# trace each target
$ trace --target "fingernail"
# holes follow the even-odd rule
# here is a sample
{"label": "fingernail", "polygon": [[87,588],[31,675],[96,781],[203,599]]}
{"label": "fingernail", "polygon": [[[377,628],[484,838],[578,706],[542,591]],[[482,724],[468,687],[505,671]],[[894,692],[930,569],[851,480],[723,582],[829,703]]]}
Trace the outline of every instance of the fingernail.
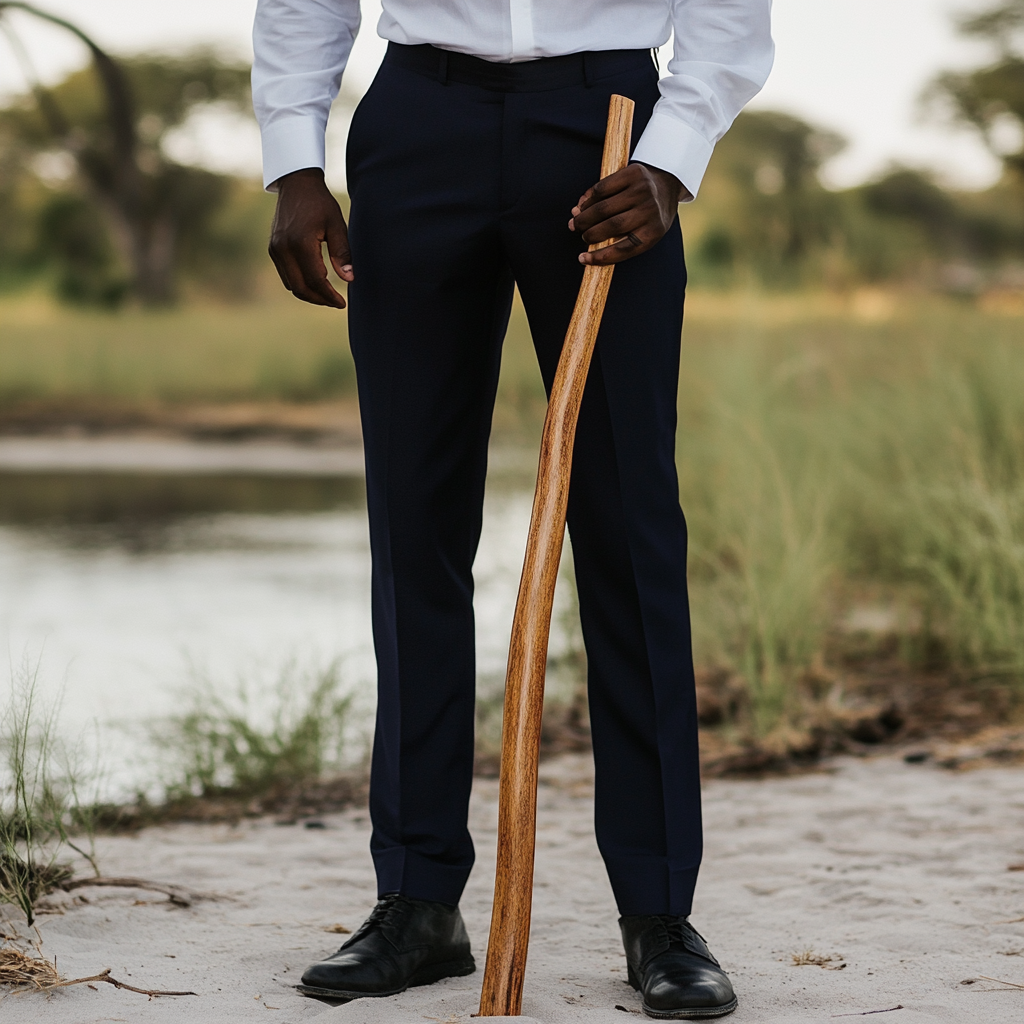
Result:
{"label": "fingernail", "polygon": [[584,264],[588,264],[588,258],[587,254],[580,254],[578,258],[580,263]]}
{"label": "fingernail", "polygon": [[351,272],[353,268],[352,269],[352,265],[343,265],[342,268],[341,268],[343,272]]}
{"label": "fingernail", "polygon": [[568,223],[568,228],[571,232],[575,230],[574,223],[574,219],[570,219]]}
{"label": "fingernail", "polygon": [[579,206],[577,204],[577,206],[573,208],[572,213],[574,217],[580,213],[581,211]]}

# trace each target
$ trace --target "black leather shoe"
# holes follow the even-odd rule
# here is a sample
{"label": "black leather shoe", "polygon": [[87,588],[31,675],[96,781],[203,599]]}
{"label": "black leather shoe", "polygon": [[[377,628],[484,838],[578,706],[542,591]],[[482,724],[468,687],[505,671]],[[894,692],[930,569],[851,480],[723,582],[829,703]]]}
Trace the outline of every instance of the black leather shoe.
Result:
{"label": "black leather shoe", "polygon": [[685,917],[663,916],[624,916],[619,922],[627,959],[629,983],[642,994],[643,1010],[650,1017],[661,1019],[703,1019],[723,1016],[736,1010],[737,1002],[730,980],[710,952],[705,942]]}
{"label": "black leather shoe", "polygon": [[476,971],[469,940],[459,909],[443,903],[419,900],[393,894],[381,898],[367,920],[334,955],[309,967],[296,988],[302,994],[326,999],[349,1000],[364,997],[381,997],[397,994],[412,986],[426,985],[447,977],[468,975]]}

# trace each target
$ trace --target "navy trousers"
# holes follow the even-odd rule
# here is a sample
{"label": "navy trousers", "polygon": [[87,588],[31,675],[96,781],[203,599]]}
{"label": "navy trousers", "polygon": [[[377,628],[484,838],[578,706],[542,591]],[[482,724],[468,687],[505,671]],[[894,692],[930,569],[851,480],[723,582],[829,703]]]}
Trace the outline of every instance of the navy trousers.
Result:
{"label": "navy trousers", "polygon": [[[636,100],[634,139],[639,138],[658,96],[656,71],[647,51],[614,51],[502,66],[433,49],[392,45],[377,77],[355,113],[349,141],[350,239],[356,281],[350,287],[350,337],[356,364],[363,429],[373,565],[372,596],[379,693],[371,779],[372,850],[380,891],[457,904],[474,860],[466,819],[473,764],[475,672],[472,567],[479,539],[488,441],[501,349],[515,284],[521,291],[545,385],[550,387],[582,275],[580,238],[566,228],[573,205],[598,176],[609,98],[616,91]],[[695,698],[686,584],[686,533],[675,469],[676,400],[685,275],[678,222],[652,250],[617,266],[579,417],[568,516],[589,670],[589,697],[596,771],[596,836],[621,914],[689,914],[702,849]]]}

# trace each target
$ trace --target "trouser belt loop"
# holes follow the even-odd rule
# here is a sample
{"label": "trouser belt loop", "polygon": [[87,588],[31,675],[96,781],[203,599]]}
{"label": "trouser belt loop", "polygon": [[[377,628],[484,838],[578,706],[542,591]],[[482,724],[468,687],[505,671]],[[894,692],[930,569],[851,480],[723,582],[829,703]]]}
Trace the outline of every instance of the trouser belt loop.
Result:
{"label": "trouser belt loop", "polygon": [[449,54],[446,50],[440,50],[438,77],[441,84],[446,86],[448,82]]}
{"label": "trouser belt loop", "polygon": [[591,56],[587,51],[582,54],[583,73],[585,86],[589,89],[593,84],[593,74],[594,70],[592,66]]}

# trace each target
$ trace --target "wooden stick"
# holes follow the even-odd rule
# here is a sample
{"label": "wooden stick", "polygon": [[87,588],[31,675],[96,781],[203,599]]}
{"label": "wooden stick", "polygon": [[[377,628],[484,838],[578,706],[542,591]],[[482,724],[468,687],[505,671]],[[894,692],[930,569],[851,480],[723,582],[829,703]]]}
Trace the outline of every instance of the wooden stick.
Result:
{"label": "wooden stick", "polygon": [[[531,918],[535,842],[538,765],[546,664],[552,605],[563,541],[576,425],[588,371],[615,266],[586,266],[552,388],[543,431],[536,488],[522,576],[510,640],[503,717],[497,864],[492,916],[479,1016],[520,1016]],[[623,96],[611,96],[601,170],[602,179],[627,165],[634,103]],[[592,250],[618,241],[614,239],[591,246]]]}

